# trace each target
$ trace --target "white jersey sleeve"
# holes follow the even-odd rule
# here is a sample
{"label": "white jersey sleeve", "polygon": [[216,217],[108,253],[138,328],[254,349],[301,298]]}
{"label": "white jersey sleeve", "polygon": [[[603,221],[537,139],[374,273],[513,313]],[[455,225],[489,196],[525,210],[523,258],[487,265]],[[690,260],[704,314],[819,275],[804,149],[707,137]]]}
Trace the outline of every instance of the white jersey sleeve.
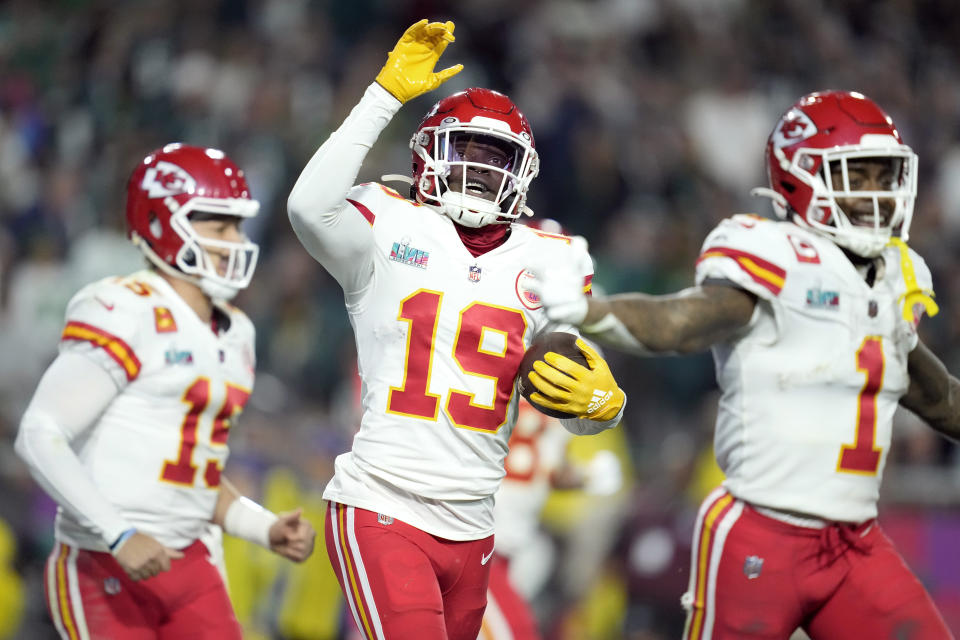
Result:
{"label": "white jersey sleeve", "polygon": [[139,375],[140,363],[134,348],[139,338],[140,324],[135,305],[129,304],[137,293],[110,281],[101,281],[81,289],[68,303],[64,328],[59,345],[60,356],[53,362],[44,375],[22,420],[17,442],[17,451],[28,465],[32,474],[48,493],[80,523],[102,537],[104,543],[109,544],[130,526],[130,521],[106,499],[73,449],[74,443],[85,438],[101,414],[128,383]]}
{"label": "white jersey sleeve", "polygon": [[695,278],[698,285],[712,279],[727,280],[763,299],[769,300],[776,297],[783,288],[786,272],[783,265],[787,254],[786,239],[770,221],[752,215],[740,214],[722,221],[706,238],[697,261]]}
{"label": "white jersey sleeve", "polygon": [[374,82],[338,130],[334,132],[316,152],[302,172],[288,198],[288,212],[294,231],[306,249],[340,284],[348,298],[363,294],[369,282],[373,261],[372,254],[374,237],[370,229],[372,222],[348,193],[355,181],[366,154],[399,108],[400,102]]}
{"label": "white jersey sleeve", "polygon": [[22,419],[15,446],[17,452],[27,465],[32,475],[57,503],[71,512],[78,521],[101,536],[105,544],[111,543],[133,525],[100,491],[72,448],[72,443],[85,436],[103,411],[117,395],[118,389],[109,372],[90,358],[70,352],[59,355],[45,373]]}
{"label": "white jersey sleeve", "polygon": [[136,353],[142,324],[139,314],[143,313],[136,303],[136,292],[113,281],[101,281],[81,289],[68,303],[65,325],[58,348],[60,352],[80,354],[95,362],[110,374],[119,390],[139,375],[141,365]]}

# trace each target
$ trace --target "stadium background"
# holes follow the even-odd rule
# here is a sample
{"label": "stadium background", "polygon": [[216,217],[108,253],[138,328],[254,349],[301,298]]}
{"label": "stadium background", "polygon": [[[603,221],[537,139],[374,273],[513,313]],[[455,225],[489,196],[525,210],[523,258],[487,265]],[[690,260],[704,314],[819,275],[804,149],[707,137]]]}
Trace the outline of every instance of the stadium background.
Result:
{"label": "stadium background", "polygon": [[[359,98],[403,29],[421,17],[455,20],[457,40],[441,63],[463,63],[466,70],[437,92],[410,102],[390,125],[360,171],[363,181],[410,170],[407,139],[426,109],[440,96],[475,84],[501,90],[514,98],[532,124],[543,166],[529,201],[535,211],[588,238],[597,261],[596,290],[666,292],[691,283],[694,258],[707,231],[730,212],[769,212],[768,203],[748,196],[749,188],[764,183],[762,146],[777,116],[801,94],[825,88],[860,90],[886,108],[920,157],[919,197],[910,241],[932,268],[942,313],[922,326],[923,339],[960,375],[960,105],[960,12],[950,0],[527,0],[410,0],[195,0],[185,1],[6,0],[0,11],[0,638],[53,638],[43,612],[40,569],[51,544],[52,507],[11,450],[19,418],[42,371],[53,357],[67,299],[80,285],[104,275],[133,271],[143,262],[122,236],[123,187],[128,173],[145,152],[172,140],[221,147],[245,168],[262,213],[247,230],[263,249],[253,285],[237,300],[258,326],[258,382],[249,408],[232,437],[229,471],[249,493],[278,509],[305,502],[321,527],[321,493],[335,455],[347,448],[354,424],[353,340],[337,284],[299,247],[287,223],[284,199],[304,163]],[[561,548],[555,577],[536,604],[551,638],[676,638],[692,511],[717,472],[709,462],[715,388],[710,355],[645,361],[607,354],[630,399],[624,426],[610,438],[577,440],[575,455],[587,460],[597,448],[614,449],[628,465],[630,484],[605,501],[569,494],[553,498],[544,521]],[[954,632],[960,632],[960,460],[957,449],[903,413],[899,417],[883,492],[881,521],[940,605]],[[234,601],[251,638],[338,638],[341,603],[321,547],[308,565],[289,569],[261,551],[226,543]]]}

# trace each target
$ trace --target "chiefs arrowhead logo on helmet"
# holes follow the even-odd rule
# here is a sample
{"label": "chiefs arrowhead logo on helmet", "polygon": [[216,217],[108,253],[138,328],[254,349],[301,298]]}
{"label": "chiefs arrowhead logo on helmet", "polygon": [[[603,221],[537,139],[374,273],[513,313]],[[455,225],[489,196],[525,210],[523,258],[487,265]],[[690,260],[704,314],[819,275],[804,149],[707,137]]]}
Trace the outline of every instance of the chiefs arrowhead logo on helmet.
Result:
{"label": "chiefs arrowhead logo on helmet", "polygon": [[[787,110],[769,136],[766,153],[769,188],[757,189],[755,193],[772,197],[774,209],[780,218],[787,218],[822,235],[855,254],[867,257],[877,256],[892,237],[908,238],[917,187],[917,155],[902,140],[891,118],[874,102],[860,93],[848,91],[827,91],[808,94]],[[888,168],[891,178],[878,188],[851,187],[849,174],[865,162],[879,163]],[[852,207],[854,202],[873,211],[853,215],[843,207]]]}
{"label": "chiefs arrowhead logo on helmet", "polygon": [[793,144],[811,137],[817,133],[817,127],[812,121],[804,112],[797,109],[792,109],[785,114],[777,128],[774,131],[772,138],[772,144],[776,147],[781,148]]}
{"label": "chiefs arrowhead logo on helmet", "polygon": [[[259,251],[257,245],[245,237],[239,241],[218,240],[201,237],[194,229],[192,219],[195,213],[244,219],[252,218],[258,213],[259,203],[251,198],[243,171],[220,150],[177,143],[173,143],[151,152],[136,166],[127,183],[126,219],[129,237],[157,268],[171,275],[198,283],[208,296],[228,299],[248,285],[254,271]],[[208,249],[226,257],[223,273],[219,270]]]}
{"label": "chiefs arrowhead logo on helmet", "polygon": [[187,193],[194,193],[196,189],[196,180],[182,168],[172,163],[160,160],[155,166],[147,169],[141,182],[141,186],[151,198],[163,197]]}

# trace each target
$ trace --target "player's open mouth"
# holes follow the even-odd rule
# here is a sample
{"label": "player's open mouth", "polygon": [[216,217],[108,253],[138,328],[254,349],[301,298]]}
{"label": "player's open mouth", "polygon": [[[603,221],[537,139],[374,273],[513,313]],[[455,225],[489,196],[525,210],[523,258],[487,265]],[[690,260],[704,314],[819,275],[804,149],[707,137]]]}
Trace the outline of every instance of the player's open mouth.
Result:
{"label": "player's open mouth", "polygon": [[466,191],[472,195],[482,196],[491,190],[483,183],[475,180],[469,180],[466,185]]}
{"label": "player's open mouth", "polygon": [[[875,215],[872,205],[869,209],[861,208],[850,210],[847,214],[852,224],[856,226],[874,226],[875,222]],[[879,212],[879,223],[882,227],[888,224],[892,216],[892,210],[881,206]]]}

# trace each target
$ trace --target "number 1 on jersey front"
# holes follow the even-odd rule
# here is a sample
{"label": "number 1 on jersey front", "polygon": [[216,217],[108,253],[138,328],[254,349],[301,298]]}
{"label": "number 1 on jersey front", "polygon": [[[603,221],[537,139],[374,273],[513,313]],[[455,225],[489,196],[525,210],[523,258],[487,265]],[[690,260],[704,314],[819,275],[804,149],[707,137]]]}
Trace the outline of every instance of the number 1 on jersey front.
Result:
{"label": "number 1 on jersey front", "polygon": [[858,397],[857,420],[855,437],[853,445],[842,445],[837,470],[841,472],[856,473],[872,475],[877,473],[882,450],[875,447],[877,416],[877,395],[882,385],[884,369],[884,362],[881,337],[875,336],[867,336],[856,354],[857,360],[857,370],[865,374],[865,383]]}

